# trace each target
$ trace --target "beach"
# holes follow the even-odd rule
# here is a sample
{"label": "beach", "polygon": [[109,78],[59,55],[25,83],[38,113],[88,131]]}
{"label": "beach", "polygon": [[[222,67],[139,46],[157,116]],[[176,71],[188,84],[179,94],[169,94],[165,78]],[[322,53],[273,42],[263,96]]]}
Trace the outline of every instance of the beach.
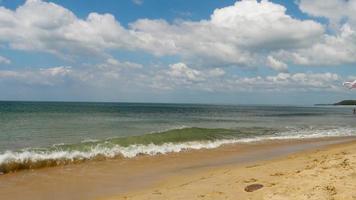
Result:
{"label": "beach", "polygon": [[[29,200],[48,199],[98,199],[102,200],[123,199],[237,199],[355,199],[354,193],[355,181],[356,141],[354,137],[334,137],[332,138],[322,138],[298,140],[275,140],[243,144],[224,145],[220,148],[195,150],[152,156],[140,156],[133,159],[114,159],[102,161],[92,161],[76,164],[30,170],[25,170],[0,176],[0,193],[1,199],[21,199],[25,197]],[[245,192],[245,187],[251,184],[263,184],[262,188],[253,192]]]}
{"label": "beach", "polygon": [[[294,199],[295,191],[312,198],[315,191],[322,193],[326,188],[334,192],[336,197],[342,195],[351,196],[342,192],[353,186],[352,176],[353,156],[352,144],[345,144],[354,140],[356,131],[355,118],[348,107],[292,106],[262,106],[174,104],[126,103],[36,102],[0,102],[0,200],[24,199],[29,200],[64,200],[147,199],[215,199],[219,198],[234,199],[271,199],[275,198]],[[313,152],[321,149],[332,152],[325,158]],[[342,147],[350,146],[350,150],[332,149]],[[332,165],[333,162],[346,168],[338,168]],[[245,192],[246,185],[248,190],[259,189],[252,192]],[[282,196],[294,194],[293,198]],[[342,152],[351,152],[344,156]],[[315,199],[322,198],[315,194]]]}
{"label": "beach", "polygon": [[88,1],[54,0],[0,0],[0,200],[246,200],[356,200],[356,93],[356,0],[185,0],[92,0]]}
{"label": "beach", "polygon": [[[306,151],[289,155],[282,158],[242,165],[229,165],[221,166],[211,169],[207,169],[195,174],[188,174],[171,177],[161,182],[154,187],[148,189],[110,198],[103,198],[107,200],[130,199],[240,199],[336,199],[344,200],[351,199],[356,199],[356,141],[333,145],[314,150]],[[252,185],[257,185],[263,188],[247,192],[245,187]]]}

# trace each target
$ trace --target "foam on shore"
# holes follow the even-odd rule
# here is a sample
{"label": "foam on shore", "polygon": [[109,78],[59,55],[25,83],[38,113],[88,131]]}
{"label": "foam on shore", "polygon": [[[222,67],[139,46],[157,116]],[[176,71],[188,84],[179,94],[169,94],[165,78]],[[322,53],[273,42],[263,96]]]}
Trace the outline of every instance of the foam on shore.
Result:
{"label": "foam on shore", "polygon": [[104,141],[90,140],[76,144],[61,144],[46,148],[40,148],[26,149],[18,151],[6,151],[0,154],[0,173],[5,173],[17,171],[23,169],[30,169],[68,164],[73,163],[77,163],[89,160],[109,159],[118,157],[131,158],[141,155],[149,155],[153,156],[158,154],[175,153],[188,150],[209,149],[216,148],[227,144],[244,143],[248,143],[269,140],[280,140],[327,137],[350,136],[355,135],[356,131],[351,128],[332,128],[316,129],[312,128],[298,129],[292,129],[280,131],[258,128],[249,128],[236,130],[232,129],[215,129],[193,128],[179,128],[177,129],[138,136],[134,136],[123,138],[112,138]]}

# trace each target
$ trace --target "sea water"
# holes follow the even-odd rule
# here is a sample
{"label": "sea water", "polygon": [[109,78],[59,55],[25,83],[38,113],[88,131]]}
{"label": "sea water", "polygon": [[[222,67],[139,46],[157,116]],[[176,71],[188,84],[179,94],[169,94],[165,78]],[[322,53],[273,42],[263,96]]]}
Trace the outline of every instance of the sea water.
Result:
{"label": "sea water", "polygon": [[100,158],[126,157],[130,158],[142,154],[153,155],[192,149],[215,148],[225,144],[254,142],[264,140],[309,138],[343,136],[351,136],[356,135],[356,117],[352,111],[353,107],[343,106],[266,106],[181,104],[124,103],[93,103],[49,102],[0,102],[0,173],[24,169],[65,164]]}

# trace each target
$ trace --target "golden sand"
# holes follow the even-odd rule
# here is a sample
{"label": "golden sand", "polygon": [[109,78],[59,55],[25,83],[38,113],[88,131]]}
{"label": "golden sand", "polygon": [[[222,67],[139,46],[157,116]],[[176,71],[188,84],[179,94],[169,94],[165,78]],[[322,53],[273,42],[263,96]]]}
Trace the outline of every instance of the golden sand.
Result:
{"label": "golden sand", "polygon": [[[269,141],[261,143],[228,145],[217,149],[191,151],[155,156],[143,156],[132,159],[118,159],[90,162],[80,164],[32,170],[27,170],[0,176],[0,200],[9,200],[23,199],[30,200],[90,200],[94,199],[107,200],[134,199],[250,199],[356,199],[356,143],[349,143],[356,138],[325,138],[319,139],[280,141]],[[250,188],[259,190],[251,192],[246,192],[245,187],[253,184],[261,184]],[[294,154],[302,149],[303,153]]]}
{"label": "golden sand", "polygon": [[[104,200],[119,200],[123,199],[144,200],[153,199],[157,200],[162,199],[228,199],[255,199],[278,200],[293,199],[297,200],[301,199],[330,200],[356,200],[356,142],[349,143],[329,146],[320,150],[309,151],[292,155],[281,159],[277,159],[239,166],[233,165],[221,166],[211,169],[203,170],[199,173],[182,175],[171,177],[148,189],[110,198]],[[263,187],[252,192],[246,192],[244,188],[253,184],[261,184]]]}

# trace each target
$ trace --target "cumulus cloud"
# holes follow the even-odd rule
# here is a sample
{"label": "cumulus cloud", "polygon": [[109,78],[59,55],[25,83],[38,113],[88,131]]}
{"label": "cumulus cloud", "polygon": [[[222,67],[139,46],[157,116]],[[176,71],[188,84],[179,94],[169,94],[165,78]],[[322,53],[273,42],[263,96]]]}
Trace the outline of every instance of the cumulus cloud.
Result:
{"label": "cumulus cloud", "polygon": [[[328,18],[331,22],[339,24],[332,33],[326,33],[323,25],[313,20],[296,19],[288,15],[284,6],[265,0],[260,1],[252,0],[238,1],[233,5],[214,10],[209,19],[197,21],[182,20],[171,23],[161,19],[140,19],[130,24],[128,28],[123,27],[113,15],[109,14],[90,13],[85,19],[78,18],[72,11],[54,3],[37,0],[28,0],[14,11],[0,6],[0,43],[13,49],[31,51],[48,52],[63,57],[71,57],[84,54],[97,55],[105,55],[110,58],[110,51],[114,50],[137,51],[145,51],[156,56],[173,55],[180,57],[183,62],[194,62],[194,65],[207,67],[232,65],[245,67],[250,66],[256,67],[266,65],[277,71],[286,72],[288,63],[299,65],[337,65],[356,62],[354,55],[356,51],[355,28],[356,23],[355,0],[345,1],[330,0],[326,1],[316,0],[299,0],[298,4],[301,10],[313,16],[320,16]],[[8,63],[3,58],[1,63]]]}
{"label": "cumulus cloud", "polygon": [[124,48],[131,48],[132,44],[130,35],[111,14],[106,14],[90,13],[87,18],[83,20],[76,17],[74,13],[63,7],[56,4],[39,0],[28,0],[14,11],[0,6],[0,42],[7,44],[14,49],[42,51],[64,56],[86,53],[102,53],[103,49]]}
{"label": "cumulus cloud", "polygon": [[281,61],[276,59],[272,56],[268,56],[266,62],[267,65],[272,69],[276,71],[283,72],[284,72],[288,71],[288,67],[287,64]]}
{"label": "cumulus cloud", "polygon": [[275,51],[281,49],[294,49],[308,46],[319,39],[324,30],[321,24],[310,20],[300,20],[292,18],[286,14],[286,8],[280,5],[264,0],[260,2],[254,1],[237,1],[234,5],[215,10],[209,20],[193,21],[183,21],[171,24],[164,20],[157,20],[141,19],[131,24],[131,27],[142,45],[141,47],[158,55],[173,54],[181,55],[186,58],[208,58],[210,63],[212,59],[214,62],[241,65],[254,65],[266,52]]}
{"label": "cumulus cloud", "polygon": [[186,64],[182,63],[178,63],[170,65],[170,70],[167,71],[167,73],[170,77],[188,79],[186,80],[195,81],[203,80],[202,74],[200,71],[189,68]]}
{"label": "cumulus cloud", "polygon": [[316,17],[324,17],[330,20],[331,25],[336,25],[340,23],[343,23],[343,21],[348,21],[352,23],[354,25],[356,25],[356,1],[354,0],[300,0],[298,2],[300,9],[304,12]]}
{"label": "cumulus cloud", "polygon": [[170,65],[169,70],[164,70],[165,73],[171,78],[178,78],[187,80],[192,81],[203,81],[209,79],[207,78],[219,77],[223,76],[225,73],[224,69],[219,68],[200,70],[194,69],[190,67],[189,67],[184,63],[176,63]]}
{"label": "cumulus cloud", "polygon": [[329,0],[325,1],[319,0],[299,0],[298,4],[301,10],[313,16],[329,18],[329,24],[332,30],[323,34],[319,41],[313,43],[308,47],[291,50],[283,49],[272,53],[274,57],[283,62],[289,62],[297,65],[312,66],[339,66],[345,64],[356,64],[356,57],[354,56],[356,52],[356,13],[356,0],[351,0],[347,1],[341,0]]}
{"label": "cumulus cloud", "polygon": [[[196,21],[184,20],[169,22],[163,19],[140,19],[129,24],[128,28],[121,25],[118,19],[110,14],[89,13],[86,18],[80,18],[68,9],[54,3],[38,0],[28,0],[14,11],[0,6],[0,43],[3,47],[17,50],[46,52],[63,57],[71,57],[85,54],[94,55],[105,55],[100,63],[79,64],[72,67],[58,67],[35,70],[17,70],[0,71],[0,81],[15,81],[31,84],[53,85],[62,84],[66,81],[89,84],[100,86],[115,85],[122,87],[129,85],[139,84],[144,88],[168,89],[183,88],[212,91],[287,90],[338,90],[339,75],[328,73],[300,73],[292,74],[286,73],[291,65],[317,66],[356,63],[356,38],[353,7],[353,1],[312,1],[302,0],[298,2],[301,9],[311,15],[326,17],[333,23],[337,23],[333,31],[326,31],[325,25],[314,20],[296,19],[287,14],[284,6],[265,0],[249,0],[237,1],[233,5],[215,10],[208,19]],[[111,53],[116,50],[151,54],[158,57],[172,55],[179,59],[177,63],[147,70],[141,64],[114,59]],[[245,77],[227,74],[225,66],[260,67],[268,66],[279,74],[273,76]],[[8,64],[12,61],[0,56],[0,63]],[[329,14],[332,7],[336,8],[335,14]],[[342,8],[348,11],[342,13]]]}
{"label": "cumulus cloud", "polygon": [[299,65],[337,65],[345,63],[356,63],[356,58],[353,56],[356,50],[354,24],[355,19],[355,1],[338,1],[334,0],[322,1],[300,0],[298,3],[302,11],[314,16],[324,16],[336,23],[342,23],[333,33],[326,33],[322,24],[312,20],[303,20],[294,18],[288,15],[284,6],[265,0],[260,1],[250,0],[237,1],[234,5],[214,10],[209,19],[197,21],[182,20],[170,23],[162,19],[140,19],[130,24],[128,28],[123,27],[113,15],[107,14],[90,13],[85,19],[78,18],[73,12],[57,4],[38,0],[28,0],[14,11],[0,6],[0,43],[19,50],[48,52],[59,56],[68,57],[85,54],[100,55],[105,55],[110,58],[110,51],[115,50],[138,51],[144,51],[157,56],[172,55],[179,56],[183,62],[192,62],[196,65],[211,67],[231,65],[256,67],[266,65],[279,72],[286,72],[288,63]]}
{"label": "cumulus cloud", "polygon": [[194,69],[183,63],[175,63],[177,64],[172,64],[168,70],[161,70],[157,72],[153,72],[151,76],[143,76],[141,80],[147,85],[157,90],[173,90],[185,88],[185,89],[198,91],[225,92],[260,92],[269,91],[280,92],[303,91],[344,91],[340,83],[344,78],[334,73],[278,73],[277,75],[265,76],[246,77],[226,74],[224,70],[219,68],[213,69]]}
{"label": "cumulus cloud", "polygon": [[294,51],[280,51],[276,56],[282,59],[288,60],[298,65],[315,66],[335,66],[343,64],[349,64],[356,63],[356,57],[354,56],[356,52],[356,33],[354,29],[347,24],[344,24],[340,29],[336,35],[325,35],[322,41],[314,44],[311,47]]}
{"label": "cumulus cloud", "polygon": [[219,68],[205,69],[207,68],[199,69],[193,68],[184,63],[181,62],[179,63],[170,64],[168,69],[159,69],[150,73],[149,75],[142,74],[140,81],[144,82],[147,85],[153,88],[160,90],[164,90],[182,88],[200,87],[204,90],[206,82],[210,80],[219,80],[224,79],[226,74],[223,69]]}
{"label": "cumulus cloud", "polygon": [[198,64],[205,65],[209,63],[216,66],[231,65],[256,66],[262,64],[269,53],[274,51],[296,49],[308,47],[320,39],[324,31],[323,26],[315,21],[295,19],[286,14],[286,8],[266,0],[258,1],[250,0],[238,1],[233,5],[215,10],[208,20],[193,21],[189,20],[171,23],[161,19],[140,19],[130,24],[130,28],[123,27],[113,15],[109,14],[90,13],[85,19],[81,19],[68,9],[54,3],[37,0],[28,0],[15,11],[0,6],[0,41],[14,49],[49,52],[61,56],[71,56],[81,54],[105,54],[112,50],[144,50],[157,56],[170,55],[180,56],[185,60],[193,60]]}

